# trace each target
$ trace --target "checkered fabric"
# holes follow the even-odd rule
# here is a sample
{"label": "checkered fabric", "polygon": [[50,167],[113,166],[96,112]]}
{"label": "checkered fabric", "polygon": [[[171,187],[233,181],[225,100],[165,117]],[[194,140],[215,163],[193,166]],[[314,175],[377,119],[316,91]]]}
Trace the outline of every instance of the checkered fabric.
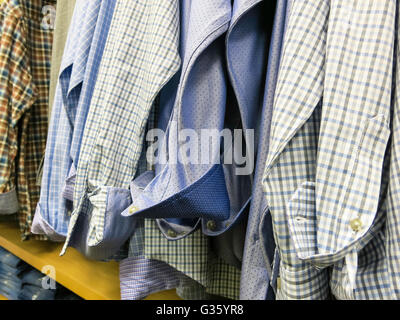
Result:
{"label": "checkered fabric", "polygon": [[[400,83],[400,67],[399,63],[400,47],[400,5],[397,1],[397,17],[395,30],[397,31],[396,37],[395,60],[394,91],[394,97],[391,123],[392,136],[392,140],[390,148],[390,158],[389,162],[390,166],[386,171],[388,175],[384,176],[388,179],[388,186],[386,200],[382,210],[386,210],[386,229],[381,232],[367,252],[371,252],[380,257],[385,257],[384,263],[380,263],[380,269],[371,267],[365,268],[364,265],[370,265],[371,258],[366,253],[362,262],[368,262],[363,265],[366,275],[361,287],[365,287],[373,279],[375,283],[379,283],[387,284],[381,279],[387,276],[390,288],[392,299],[400,299],[400,252],[399,229],[400,191],[400,170],[399,166],[400,152],[400,93],[399,89]],[[374,297],[381,297],[384,290],[373,290]],[[382,274],[374,270],[384,270],[387,266],[387,272]],[[368,297],[365,293],[362,297]],[[375,258],[371,253],[372,259]],[[385,246],[381,245],[383,241]],[[373,270],[376,272],[369,272]]]}
{"label": "checkered fabric", "polygon": [[72,207],[72,202],[63,197],[63,189],[71,168],[75,165],[75,155],[72,150],[74,139],[78,139],[84,126],[89,107],[90,101],[97,75],[113,11],[113,1],[103,2],[99,0],[88,1],[84,0],[77,0],[63,56],[48,135],[41,188],[41,194],[32,226],[32,233],[45,234],[52,240],[56,241],[65,240]]}
{"label": "checkered fabric", "polygon": [[28,38],[27,45],[29,58],[33,81],[35,85],[37,94],[35,102],[28,113],[25,114],[20,124],[21,128],[20,146],[17,166],[18,176],[18,197],[20,208],[18,215],[20,223],[20,227],[23,239],[46,239],[46,237],[41,235],[33,235],[30,231],[34,214],[40,193],[40,189],[36,182],[38,169],[44,153],[46,143],[48,124],[48,106],[50,71],[50,65],[52,50],[53,31],[52,28],[42,23],[45,18],[42,11],[45,6],[52,6],[55,10],[56,6],[56,0],[26,0],[20,2],[23,4],[27,25]]}
{"label": "checkered fabric", "polygon": [[[134,300],[141,299],[152,293],[176,288],[179,296],[184,299],[197,300],[211,299],[213,297],[206,293],[206,288],[197,282],[163,261],[143,258],[144,240],[144,220],[140,219],[133,235],[130,240],[128,257],[120,262],[120,276],[121,300]],[[153,225],[152,231],[158,232],[158,238],[162,237],[156,225]]]}
{"label": "checkered fabric", "polygon": [[[385,213],[393,219],[397,196],[394,186],[398,186],[397,160],[393,156],[397,146],[392,142],[392,160],[389,173],[385,156],[390,136],[393,69],[396,28],[396,1],[389,0],[377,1],[370,0],[336,1],[299,0],[293,2],[275,97],[274,110],[271,127],[270,150],[263,177],[265,196],[271,211],[275,237],[281,260],[280,272],[281,286],[277,294],[277,299],[327,299],[331,290],[337,299],[386,299],[398,297],[398,282],[394,273],[398,271],[398,247],[392,240],[394,221],[384,229]],[[387,177],[391,181],[387,190]]]}
{"label": "checkered fabric", "polygon": [[12,214],[18,212],[18,204],[16,188],[15,162],[17,158],[18,148],[19,123],[22,116],[32,105],[35,101],[35,95],[36,89],[32,79],[26,42],[27,36],[25,24],[23,8],[18,1],[6,1],[2,3],[0,10],[0,44],[0,109],[0,191],[0,214]]}
{"label": "checkered fabric", "polygon": [[[5,140],[9,134],[11,139],[4,154],[8,153],[11,157],[5,157],[4,162],[11,173],[5,173],[6,179],[17,179],[17,193],[19,205],[18,215],[22,238],[46,239],[46,237],[31,235],[30,228],[34,212],[39,196],[39,188],[36,184],[36,175],[45,147],[47,132],[47,118],[51,52],[52,44],[52,29],[42,24],[43,17],[42,10],[44,6],[55,6],[56,0],[8,0],[3,3],[2,12],[4,16],[3,31],[5,44],[11,40],[16,40],[15,46],[2,46],[2,50],[12,50],[4,55],[11,54],[11,58],[6,58],[10,63],[4,73],[13,79],[10,83],[16,82],[14,87],[6,86],[2,89],[8,91],[3,99],[10,100],[10,93],[13,101],[9,106],[14,105],[14,111],[11,118],[7,117],[12,130],[6,130]],[[16,185],[11,184],[3,189],[11,192]],[[14,62],[19,59],[17,68]],[[15,163],[10,163],[10,159],[14,159]]]}
{"label": "checkered fabric", "polygon": [[156,222],[151,219],[145,219],[145,241],[144,254],[152,259],[164,261],[191,278],[195,280],[205,288],[207,293],[231,299],[238,299],[240,287],[240,270],[235,267],[228,264],[216,256],[210,248],[210,239],[202,234],[201,230],[198,230],[187,237],[176,241],[170,241],[166,239],[161,235]]}
{"label": "checkered fabric", "polygon": [[[51,69],[49,91],[49,99],[48,118],[50,122],[51,117],[55,94],[58,81],[59,72],[68,33],[69,28],[75,5],[75,0],[57,0],[56,16],[54,22],[53,40],[52,49]],[[44,158],[43,156],[37,175],[37,183],[40,187],[43,173]]]}
{"label": "checkered fabric", "polygon": [[143,137],[150,110],[157,93],[179,68],[180,60],[178,52],[179,38],[179,8],[177,0],[151,1],[125,1],[121,0],[116,3],[115,11],[103,57],[82,142],[74,194],[74,211],[71,218],[67,240],[63,251],[65,251],[78,216],[86,201],[93,209],[89,229],[88,245],[94,246],[102,241],[105,218],[105,205],[109,188],[113,187],[128,188],[137,168],[137,164],[141,153]]}

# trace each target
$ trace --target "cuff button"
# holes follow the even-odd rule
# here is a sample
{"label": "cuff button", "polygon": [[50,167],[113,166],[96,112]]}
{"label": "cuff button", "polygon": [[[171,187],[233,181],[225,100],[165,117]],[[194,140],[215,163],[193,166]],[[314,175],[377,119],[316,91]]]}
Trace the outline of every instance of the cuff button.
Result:
{"label": "cuff button", "polygon": [[350,221],[350,226],[354,232],[360,232],[362,228],[362,222],[360,218],[355,218]]}
{"label": "cuff button", "polygon": [[177,237],[177,233],[174,231],[170,229],[167,231],[167,235],[172,238],[176,238]]}

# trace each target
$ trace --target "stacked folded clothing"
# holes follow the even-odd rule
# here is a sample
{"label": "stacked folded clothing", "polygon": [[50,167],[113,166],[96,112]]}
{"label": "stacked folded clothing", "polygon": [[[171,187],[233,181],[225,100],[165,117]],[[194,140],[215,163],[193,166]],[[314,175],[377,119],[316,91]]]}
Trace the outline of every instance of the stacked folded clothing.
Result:
{"label": "stacked folded clothing", "polygon": [[56,282],[55,286],[48,286],[49,280],[47,276],[32,267],[0,246],[0,294],[11,300],[81,300],[81,298]]}
{"label": "stacked folded clothing", "polygon": [[46,276],[40,272],[35,269],[30,269],[22,273],[21,277],[22,281],[22,287],[18,297],[19,300],[55,300],[56,288],[52,289],[42,285],[46,282]]}
{"label": "stacked folded clothing", "polygon": [[24,262],[4,249],[0,247],[0,294],[1,294],[11,300],[17,300],[22,287],[22,281],[20,276],[23,271],[27,270],[29,266]]}

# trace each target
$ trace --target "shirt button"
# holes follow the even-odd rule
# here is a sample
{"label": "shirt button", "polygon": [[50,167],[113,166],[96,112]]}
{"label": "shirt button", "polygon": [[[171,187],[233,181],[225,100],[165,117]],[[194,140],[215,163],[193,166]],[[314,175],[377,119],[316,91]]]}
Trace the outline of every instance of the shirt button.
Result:
{"label": "shirt button", "polygon": [[129,210],[129,213],[132,214],[140,210],[139,209],[139,208],[135,206],[131,206]]}
{"label": "shirt button", "polygon": [[281,288],[281,280],[279,276],[277,279],[277,284],[276,282],[277,286],[277,289],[280,290]]}
{"label": "shirt button", "polygon": [[215,231],[217,226],[216,225],[215,221],[211,220],[210,219],[207,223],[207,229],[209,229],[211,231]]}
{"label": "shirt button", "polygon": [[356,218],[350,221],[350,225],[353,231],[357,232],[361,231],[362,227],[362,222],[360,218]]}
{"label": "shirt button", "polygon": [[177,233],[174,231],[170,229],[167,231],[167,235],[172,238],[176,238],[177,237]]}

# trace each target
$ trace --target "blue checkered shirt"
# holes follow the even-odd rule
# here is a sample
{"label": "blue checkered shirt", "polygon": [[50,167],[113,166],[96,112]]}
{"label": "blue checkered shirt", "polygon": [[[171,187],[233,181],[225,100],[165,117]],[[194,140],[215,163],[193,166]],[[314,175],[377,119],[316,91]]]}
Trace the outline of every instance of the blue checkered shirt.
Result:
{"label": "blue checkered shirt", "polygon": [[67,233],[72,202],[64,197],[65,183],[70,171],[76,164],[78,159],[80,142],[95,82],[110,24],[115,1],[106,1],[96,0],[90,1],[78,0],[74,12],[61,65],[60,72],[48,135],[44,165],[40,199],[35,215],[32,227],[32,232],[47,235],[53,240],[59,241],[64,239]]}
{"label": "blue checkered shirt", "polygon": [[338,299],[399,299],[400,285],[398,274],[400,257],[398,217],[399,189],[399,128],[398,63],[399,37],[398,18],[399,2],[391,0],[336,0],[297,0],[292,3],[274,101],[270,142],[262,183],[272,219],[274,234],[280,257],[280,284],[277,291],[277,299],[292,299],[303,300],[328,299],[332,293]]}

